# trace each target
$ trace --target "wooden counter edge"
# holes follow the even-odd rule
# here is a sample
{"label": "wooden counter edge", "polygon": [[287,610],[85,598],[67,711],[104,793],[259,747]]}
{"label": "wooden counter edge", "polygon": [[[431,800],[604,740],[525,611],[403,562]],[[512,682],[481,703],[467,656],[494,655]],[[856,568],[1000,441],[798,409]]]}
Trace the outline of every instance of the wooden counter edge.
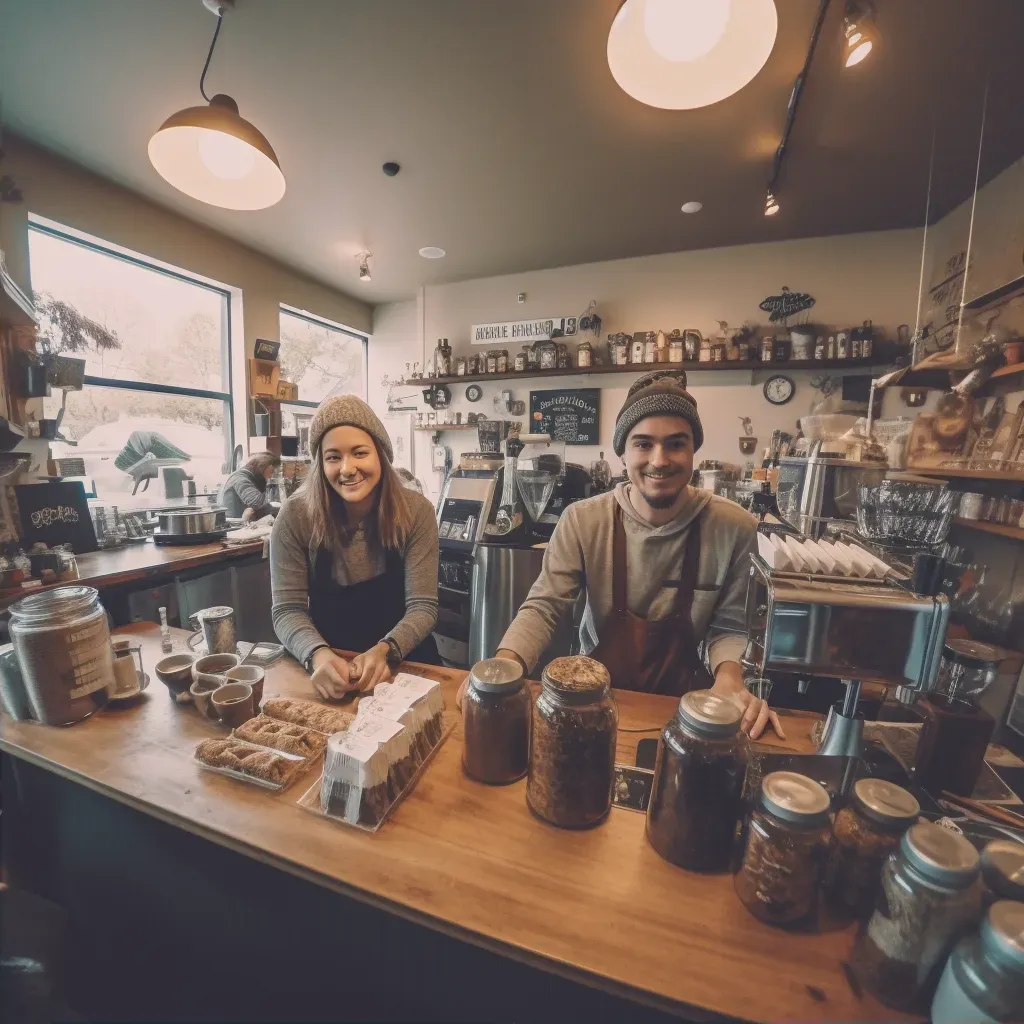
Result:
{"label": "wooden counter edge", "polygon": [[676,1016],[683,1010],[691,1019],[703,1021],[730,1021],[743,1019],[726,1016],[698,1005],[663,998],[645,989],[634,987],[571,963],[464,928],[446,919],[424,913],[298,864],[212,827],[208,828],[108,786],[88,776],[75,772],[8,741],[0,734],[0,751],[47,771],[155,819],[264,864],[382,911],[514,961]]}

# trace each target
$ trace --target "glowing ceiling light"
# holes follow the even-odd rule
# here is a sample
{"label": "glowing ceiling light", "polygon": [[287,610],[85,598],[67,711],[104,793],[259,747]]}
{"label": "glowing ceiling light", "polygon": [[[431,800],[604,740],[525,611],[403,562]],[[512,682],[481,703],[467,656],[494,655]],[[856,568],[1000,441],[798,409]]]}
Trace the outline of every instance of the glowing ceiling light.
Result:
{"label": "glowing ceiling light", "polygon": [[769,58],[777,34],[778,20],[774,0],[624,0],[610,28],[607,51],[610,70],[618,85],[632,97],[648,105],[665,109],[691,109],[715,103],[739,91],[753,79]]}
{"label": "glowing ceiling light", "polygon": [[195,199],[219,207],[238,210],[262,209],[277,203],[284,195],[286,184],[278,159],[269,142],[257,128],[239,115],[238,103],[223,93],[208,98],[203,85],[225,12],[234,8],[222,0],[211,0],[207,6],[217,14],[218,22],[200,81],[200,92],[209,105],[185,108],[167,118],[148,143],[148,155],[156,171],[175,188]]}
{"label": "glowing ceiling light", "polygon": [[852,67],[862,62],[872,51],[878,36],[873,5],[862,0],[848,0],[844,16],[845,55],[844,62],[845,67]]}
{"label": "glowing ceiling light", "polygon": [[367,283],[372,280],[369,264],[369,259],[372,258],[372,253],[367,251],[357,254],[357,258],[359,261],[359,278],[360,282]]}
{"label": "glowing ceiling light", "polygon": [[777,199],[771,189],[769,189],[766,196],[764,214],[767,217],[776,215],[779,211],[780,207]]}

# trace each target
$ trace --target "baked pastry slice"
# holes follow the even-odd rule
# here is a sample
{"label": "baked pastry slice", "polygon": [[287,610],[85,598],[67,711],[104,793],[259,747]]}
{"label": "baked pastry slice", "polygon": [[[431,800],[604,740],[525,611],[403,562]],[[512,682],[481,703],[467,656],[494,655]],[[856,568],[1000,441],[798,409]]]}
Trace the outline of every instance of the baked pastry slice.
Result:
{"label": "baked pastry slice", "polygon": [[316,757],[326,748],[327,738],[324,734],[290,722],[279,721],[265,714],[261,714],[236,728],[233,735],[237,738],[256,744],[273,748],[304,757]]}
{"label": "baked pastry slice", "polygon": [[302,762],[282,756],[234,738],[204,740],[197,746],[195,753],[196,760],[212,767],[232,770],[275,785],[283,785],[297,769],[302,766]]}
{"label": "baked pastry slice", "polygon": [[353,720],[355,715],[310,701],[285,698],[275,698],[264,701],[263,714],[282,721],[292,723],[327,734],[346,731]]}

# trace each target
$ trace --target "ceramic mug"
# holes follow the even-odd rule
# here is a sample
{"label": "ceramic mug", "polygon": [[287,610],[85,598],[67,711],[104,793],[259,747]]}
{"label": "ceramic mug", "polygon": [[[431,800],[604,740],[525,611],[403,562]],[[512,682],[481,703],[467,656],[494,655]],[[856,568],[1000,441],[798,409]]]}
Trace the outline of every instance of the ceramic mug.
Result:
{"label": "ceramic mug", "polygon": [[262,703],[265,675],[265,671],[262,667],[253,665],[240,665],[225,671],[224,676],[230,682],[240,682],[249,685],[253,692],[254,713],[258,714]]}
{"label": "ceramic mug", "polygon": [[234,728],[254,717],[253,689],[249,684],[241,682],[229,682],[213,691],[210,697],[210,706],[213,718],[230,728]]}
{"label": "ceramic mug", "polygon": [[223,677],[214,677],[195,682],[189,688],[189,693],[199,713],[204,717],[216,721],[216,715],[210,703],[210,697],[225,683],[216,680],[223,680]]}
{"label": "ceramic mug", "polygon": [[240,660],[237,654],[211,654],[198,659],[194,663],[192,669],[193,682],[208,682],[223,685],[225,681],[224,673],[238,665]]}

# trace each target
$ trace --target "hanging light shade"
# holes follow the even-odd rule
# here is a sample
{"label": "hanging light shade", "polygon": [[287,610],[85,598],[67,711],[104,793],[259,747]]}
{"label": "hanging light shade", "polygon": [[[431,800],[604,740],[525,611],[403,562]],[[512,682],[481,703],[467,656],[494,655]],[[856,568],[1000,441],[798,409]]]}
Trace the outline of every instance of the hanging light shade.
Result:
{"label": "hanging light shade", "polygon": [[186,108],[170,116],[149,141],[148,156],[157,172],[173,186],[192,198],[219,207],[237,210],[255,210],[272,206],[283,197],[286,185],[276,154],[264,135],[253,125],[239,115],[237,105],[231,97],[219,93],[211,98],[209,105]]}
{"label": "hanging light shade", "polygon": [[756,76],[772,52],[779,24],[774,0],[624,0],[611,26],[606,53],[612,75],[623,90],[642,103],[664,109],[691,109],[713,104],[739,91]]}

